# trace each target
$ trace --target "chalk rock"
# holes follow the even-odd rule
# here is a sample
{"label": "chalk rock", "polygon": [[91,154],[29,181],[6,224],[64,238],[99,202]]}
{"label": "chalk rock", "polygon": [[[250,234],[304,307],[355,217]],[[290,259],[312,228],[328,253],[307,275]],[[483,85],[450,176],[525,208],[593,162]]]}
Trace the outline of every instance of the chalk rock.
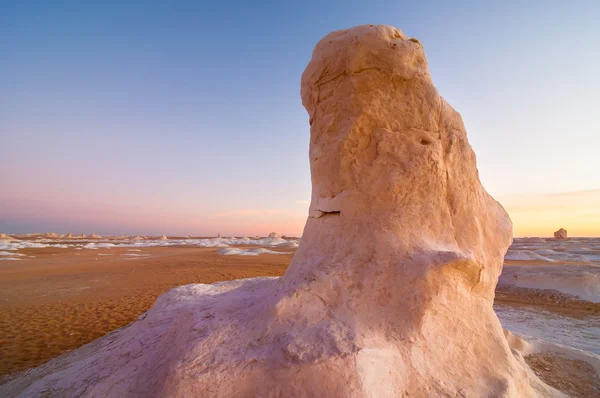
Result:
{"label": "chalk rock", "polygon": [[274,232],[270,233],[268,237],[271,238],[280,238],[280,235],[278,233]]}
{"label": "chalk rock", "polygon": [[221,234],[219,233],[218,232],[217,238],[221,238]]}
{"label": "chalk rock", "polygon": [[49,232],[51,233],[47,233],[46,232],[45,237],[57,237],[57,234],[53,232]]}
{"label": "chalk rock", "polygon": [[94,233],[93,232],[90,236],[91,239],[99,239],[103,238],[102,236]]}
{"label": "chalk rock", "polygon": [[83,234],[82,232],[81,237],[84,238],[85,236],[84,232]]}
{"label": "chalk rock", "polygon": [[69,233],[64,237],[69,238],[73,238],[73,237],[72,233]]}
{"label": "chalk rock", "polygon": [[554,232],[554,238],[562,240],[567,239],[567,230],[560,228],[559,230]]}
{"label": "chalk rock", "polygon": [[163,234],[159,240],[168,240],[167,236]]}
{"label": "chalk rock", "polygon": [[0,233],[0,242],[13,242],[20,241],[20,240],[13,237],[9,235],[2,233]]}
{"label": "chalk rock", "polygon": [[311,129],[309,152],[312,184],[311,216],[307,221],[300,245],[286,273],[281,278],[262,278],[178,287],[159,297],[154,307],[134,323],[10,382],[0,394],[40,395],[44,392],[72,396],[166,396],[245,397],[249,396],[416,397],[516,397],[561,396],[535,376],[517,352],[512,352],[492,307],[494,291],[513,232],[507,212],[481,187],[475,161],[460,115],[443,100],[432,83],[422,45],[393,27],[366,25],[329,34],[318,43],[302,77],[302,101],[309,114]]}

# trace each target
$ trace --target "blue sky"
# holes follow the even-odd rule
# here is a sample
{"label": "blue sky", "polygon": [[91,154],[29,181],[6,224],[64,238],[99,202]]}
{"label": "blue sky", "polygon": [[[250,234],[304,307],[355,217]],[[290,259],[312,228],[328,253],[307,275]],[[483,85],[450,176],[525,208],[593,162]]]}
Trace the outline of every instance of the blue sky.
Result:
{"label": "blue sky", "polygon": [[310,195],[308,160],[308,119],[300,101],[300,77],[318,40],[330,31],[362,24],[391,24],[423,42],[435,84],[442,95],[463,115],[471,143],[477,154],[481,178],[488,191],[498,197],[594,190],[600,188],[600,122],[597,116],[600,105],[600,33],[598,1],[408,2],[399,1],[261,2],[49,2],[0,2],[0,170],[4,170],[0,195],[0,232],[24,232],[33,230],[65,232],[94,229],[99,233],[194,233],[261,234],[277,229],[290,234],[300,234]]}

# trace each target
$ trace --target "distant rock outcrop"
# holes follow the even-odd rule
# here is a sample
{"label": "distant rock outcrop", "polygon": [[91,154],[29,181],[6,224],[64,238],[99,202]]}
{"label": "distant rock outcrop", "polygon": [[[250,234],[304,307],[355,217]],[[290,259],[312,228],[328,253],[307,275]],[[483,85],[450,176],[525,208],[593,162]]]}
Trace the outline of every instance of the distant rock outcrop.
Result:
{"label": "distant rock outcrop", "polygon": [[268,237],[271,238],[278,238],[281,236],[277,233],[275,232],[271,232],[273,233],[270,233]]}
{"label": "distant rock outcrop", "polygon": [[5,242],[20,241],[20,240],[13,237],[9,235],[2,233],[0,233],[0,242]]}
{"label": "distant rock outcrop", "polygon": [[163,234],[159,240],[168,240],[167,236]]}
{"label": "distant rock outcrop", "polygon": [[563,240],[568,238],[567,235],[567,230],[563,229],[565,228],[560,228],[559,230],[554,232],[554,238]]}
{"label": "distant rock outcrop", "polygon": [[48,232],[50,233],[46,233],[45,236],[46,237],[53,237],[51,238],[57,237],[57,234],[53,232]]}
{"label": "distant rock outcrop", "polygon": [[101,239],[104,238],[100,235],[93,233],[92,233],[90,237],[92,239]]}
{"label": "distant rock outcrop", "polygon": [[73,237],[72,233],[69,233],[64,237],[69,238],[73,238]]}
{"label": "distant rock outcrop", "polygon": [[390,26],[365,25],[328,34],[317,45],[302,77],[301,94],[311,127],[309,152],[312,183],[310,214],[295,256],[282,278],[259,278],[182,286],[159,297],[154,307],[136,322],[45,365],[9,382],[0,395],[40,396],[46,394],[66,396],[341,397],[546,397],[563,395],[539,380],[517,352],[512,352],[493,308],[494,291],[506,252],[512,240],[512,223],[503,208],[480,185],[475,158],[459,114],[439,95],[432,82],[422,44]]}

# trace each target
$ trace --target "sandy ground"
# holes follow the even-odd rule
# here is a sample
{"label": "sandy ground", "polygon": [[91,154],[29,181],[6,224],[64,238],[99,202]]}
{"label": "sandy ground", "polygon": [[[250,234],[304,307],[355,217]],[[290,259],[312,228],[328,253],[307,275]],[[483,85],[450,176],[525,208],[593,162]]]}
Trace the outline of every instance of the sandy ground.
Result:
{"label": "sandy ground", "polygon": [[[561,315],[581,319],[593,315],[600,315],[600,304],[582,300],[577,297],[573,296],[554,290],[546,290],[525,288],[503,285],[498,285],[495,294],[495,302],[513,306],[533,306],[557,313]],[[505,261],[504,266],[505,270],[514,266],[523,267],[549,266],[548,262],[527,260],[528,261],[516,261]],[[561,265],[591,265],[586,263],[568,262],[560,262]]]}
{"label": "sandy ground", "polygon": [[[152,306],[157,296],[176,286],[192,283],[204,283],[259,276],[277,276],[283,274],[292,258],[292,254],[265,254],[258,256],[220,256],[215,249],[184,246],[143,248],[133,252],[130,248],[89,250],[59,249],[21,249],[19,253],[36,256],[19,261],[0,261],[0,376],[24,370],[44,363],[52,358],[79,347],[117,328],[127,325]],[[287,248],[274,250],[288,252],[295,250]],[[132,255],[152,255],[145,258]]]}
{"label": "sandy ground", "polygon": [[538,376],[548,384],[557,389],[575,398],[581,398],[600,397],[600,381],[593,367],[588,363],[578,360],[569,359],[558,356],[539,354],[534,354],[525,357],[525,360]]}
{"label": "sandy ground", "polygon": [[[294,254],[268,254],[256,256],[222,256],[217,254],[215,248],[204,248],[188,246],[88,250],[62,249],[26,249],[18,252],[35,258],[25,258],[20,261],[0,261],[0,385],[16,373],[42,364],[53,358],[77,348],[130,323],[152,306],[157,296],[176,286],[192,283],[204,283],[259,276],[282,276]],[[554,356],[537,354],[528,356],[526,360],[538,375],[549,384],[574,397],[600,396],[599,381],[593,369],[586,363]],[[497,300],[509,305],[535,305],[580,318],[600,312],[600,306],[584,302],[574,303],[556,295],[515,288],[497,290]],[[271,249],[282,252],[294,252],[294,248]]]}

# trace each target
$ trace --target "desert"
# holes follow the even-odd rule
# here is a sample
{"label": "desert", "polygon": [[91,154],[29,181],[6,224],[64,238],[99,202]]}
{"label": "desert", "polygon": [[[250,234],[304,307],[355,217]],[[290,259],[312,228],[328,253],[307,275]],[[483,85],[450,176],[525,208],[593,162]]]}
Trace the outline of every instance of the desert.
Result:
{"label": "desert", "polygon": [[[311,127],[309,158],[312,181],[312,197],[302,238],[284,238],[274,231],[264,238],[216,237],[107,237],[94,233],[76,240],[70,235],[16,236],[1,243],[6,263],[1,276],[5,306],[2,316],[5,384],[0,387],[4,395],[193,396],[320,396],[331,394],[338,396],[587,396],[599,392],[597,375],[600,365],[597,339],[599,239],[512,239],[512,222],[504,209],[481,185],[473,152],[460,115],[441,97],[433,84],[422,44],[390,25],[364,25],[328,34],[318,43],[302,76],[301,96]],[[41,366],[17,373],[57,356]]]}
{"label": "desert", "polygon": [[600,272],[599,97],[600,2],[418,2],[333,0],[324,2],[164,2],[160,4],[121,2],[13,2],[0,11],[0,40],[2,44],[0,122],[0,398],[73,397],[329,397],[338,398],[434,397],[577,398],[600,397]]}
{"label": "desert", "polygon": [[[262,254],[258,256],[231,255],[224,256],[217,253],[218,248],[197,246],[198,241],[205,245],[227,245],[216,238],[201,239],[170,237],[168,247],[158,238],[105,239],[99,243],[66,237],[49,240],[39,235],[21,237],[4,243],[0,257],[19,259],[1,263],[0,271],[2,308],[0,334],[2,338],[0,368],[4,391],[10,391],[8,382],[23,372],[66,354],[135,321],[153,306],[157,297],[174,287],[197,283],[209,283],[256,277],[278,277],[286,271],[296,249],[292,247],[269,248],[281,254]],[[600,306],[591,294],[587,300],[560,292],[567,290],[585,292],[586,276],[594,275],[599,265],[600,239],[575,239],[566,244],[558,244],[551,239],[538,238],[516,239],[506,255],[500,284],[496,288],[494,309],[505,329],[536,345],[551,344],[543,350],[528,352],[524,359],[544,381],[573,396],[594,396],[598,390],[597,375],[600,342],[597,331],[600,326]],[[546,267],[570,267],[575,260],[580,272],[569,271],[578,279],[579,287],[555,278],[548,280]],[[516,287],[510,280],[523,269],[528,272],[531,287]],[[236,245],[241,250],[261,247],[259,240],[253,244],[248,238],[248,245]],[[294,246],[298,239],[290,239],[287,245]],[[536,273],[540,282],[536,287]],[[508,283],[501,283],[509,275]]]}

